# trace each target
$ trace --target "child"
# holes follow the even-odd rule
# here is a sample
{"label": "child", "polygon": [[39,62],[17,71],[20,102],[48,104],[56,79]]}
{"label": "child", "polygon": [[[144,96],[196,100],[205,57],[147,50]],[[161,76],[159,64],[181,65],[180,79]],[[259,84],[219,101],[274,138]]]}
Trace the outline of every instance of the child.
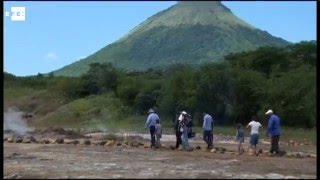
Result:
{"label": "child", "polygon": [[156,120],[155,132],[156,136],[156,146],[157,148],[161,147],[160,140],[162,133],[162,128],[160,124],[160,121],[158,120]]}
{"label": "child", "polygon": [[236,140],[238,141],[238,151],[239,155],[243,154],[244,150],[242,146],[242,144],[244,141],[244,133],[242,128],[242,124],[240,123],[238,123],[237,126]]}
{"label": "child", "polygon": [[247,129],[250,125],[251,126],[250,139],[251,149],[254,149],[255,155],[258,156],[259,154],[259,152],[257,150],[257,146],[259,138],[259,130],[260,126],[262,129],[262,127],[261,123],[257,122],[257,120],[256,116],[252,116],[252,121],[247,125]]}

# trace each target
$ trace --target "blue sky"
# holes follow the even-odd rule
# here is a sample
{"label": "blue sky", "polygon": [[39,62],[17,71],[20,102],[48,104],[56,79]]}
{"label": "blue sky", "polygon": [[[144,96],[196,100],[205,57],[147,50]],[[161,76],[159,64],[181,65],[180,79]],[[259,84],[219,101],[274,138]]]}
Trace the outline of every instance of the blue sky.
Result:
{"label": "blue sky", "polygon": [[[119,39],[136,26],[154,14],[175,4],[175,1],[159,2],[106,2],[44,2],[4,2],[4,12],[9,11],[12,6],[22,6],[26,7],[26,19],[24,22],[18,21],[11,21],[10,17],[4,16],[4,71],[20,76],[35,75],[39,72],[44,73],[50,72],[90,55],[107,45]],[[291,42],[298,42],[304,40],[316,40],[316,2],[277,2],[255,1],[239,2],[226,1],[221,2],[230,9],[236,15],[247,22],[260,29],[267,31],[273,35],[287,40]]]}

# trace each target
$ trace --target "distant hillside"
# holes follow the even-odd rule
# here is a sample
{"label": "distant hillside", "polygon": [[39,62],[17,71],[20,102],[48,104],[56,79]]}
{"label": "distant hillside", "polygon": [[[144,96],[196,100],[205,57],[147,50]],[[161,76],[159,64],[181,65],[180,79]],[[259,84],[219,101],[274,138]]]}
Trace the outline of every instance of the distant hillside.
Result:
{"label": "distant hillside", "polygon": [[179,63],[185,63],[197,65],[207,62],[222,60],[225,55],[232,53],[257,49],[258,47],[267,46],[283,47],[291,43],[271,35],[268,32],[260,30],[238,18],[226,7],[218,1],[210,2],[203,1],[191,2],[184,2],[179,2],[173,6],[152,16],[132,30],[126,35],[117,41],[103,48],[84,59],[78,61],[62,68],[54,72],[55,75],[72,76],[79,76],[89,69],[88,64],[99,62],[101,63],[110,62],[116,67],[130,71],[142,71],[151,68],[164,68],[172,64]]}

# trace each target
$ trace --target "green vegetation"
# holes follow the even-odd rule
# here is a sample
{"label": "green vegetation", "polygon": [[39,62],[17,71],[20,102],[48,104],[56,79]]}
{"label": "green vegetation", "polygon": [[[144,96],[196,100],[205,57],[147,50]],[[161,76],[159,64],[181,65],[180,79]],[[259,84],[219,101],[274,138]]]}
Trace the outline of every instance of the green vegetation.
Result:
{"label": "green vegetation", "polygon": [[4,72],[4,97],[5,107],[16,106],[26,112],[33,112],[39,117],[32,122],[36,125],[47,126],[57,125],[69,127],[117,130],[126,129],[133,129],[142,130],[148,108],[154,108],[158,111],[165,126],[170,127],[176,112],[183,110],[188,111],[194,118],[196,126],[201,125],[201,115],[203,111],[212,114],[215,119],[215,124],[219,126],[232,125],[239,122],[245,124],[249,121],[252,115],[257,115],[262,124],[266,124],[267,120],[264,112],[271,107],[280,117],[284,126],[312,128],[316,123],[316,41],[302,42],[284,48],[264,47],[254,51],[227,55],[224,62],[204,64],[196,68],[185,64],[176,64],[162,71],[149,69],[143,72],[126,72],[113,68],[111,64],[92,64],[89,71],[81,77],[56,77],[51,74],[47,77],[40,75],[29,77],[18,77]]}

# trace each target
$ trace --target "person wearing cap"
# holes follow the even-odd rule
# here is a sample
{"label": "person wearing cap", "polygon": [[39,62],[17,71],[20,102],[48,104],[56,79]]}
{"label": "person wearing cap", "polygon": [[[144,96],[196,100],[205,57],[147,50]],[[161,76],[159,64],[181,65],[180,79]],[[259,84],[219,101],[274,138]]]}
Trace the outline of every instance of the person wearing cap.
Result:
{"label": "person wearing cap", "polygon": [[203,113],[203,127],[202,127],[204,132],[203,135],[203,140],[208,144],[207,149],[212,149],[213,147],[213,120],[212,116],[206,113]]}
{"label": "person wearing cap", "polygon": [[271,146],[270,153],[272,154],[275,152],[277,156],[278,155],[280,154],[279,149],[279,141],[281,132],[280,123],[280,119],[277,115],[276,116],[270,108],[265,114],[269,117],[267,133],[266,134],[267,138],[270,134],[271,136]]}
{"label": "person wearing cap", "polygon": [[188,126],[187,128],[188,118],[187,120],[188,113],[184,111],[182,111],[182,113],[180,115],[178,119],[179,121],[180,132],[182,132],[182,141],[183,149],[186,150],[191,150],[189,145],[188,138]]}
{"label": "person wearing cap", "polygon": [[160,119],[158,115],[157,115],[153,109],[149,109],[148,114],[147,120],[145,124],[145,128],[147,128],[147,126],[150,130],[151,140],[151,148],[155,148],[155,128],[157,120],[161,121],[160,120]]}

